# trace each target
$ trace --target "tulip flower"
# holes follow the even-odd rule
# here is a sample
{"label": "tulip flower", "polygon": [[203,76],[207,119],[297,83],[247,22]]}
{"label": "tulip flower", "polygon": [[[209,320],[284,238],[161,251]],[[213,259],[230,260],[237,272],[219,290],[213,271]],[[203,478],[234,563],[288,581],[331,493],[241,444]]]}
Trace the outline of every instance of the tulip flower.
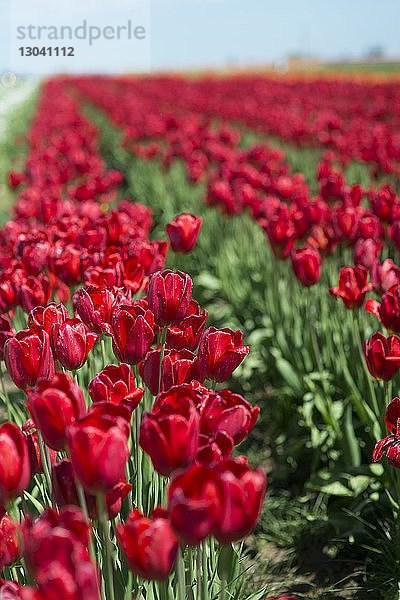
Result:
{"label": "tulip flower", "polygon": [[6,278],[3,273],[0,283],[0,313],[5,313],[9,311],[14,305],[16,297],[16,295],[14,287],[10,280]]}
{"label": "tulip flower", "polygon": [[75,420],[83,417],[86,412],[86,408],[84,396],[80,387],[74,383],[72,378],[69,374],[57,373],[50,381],[40,381],[35,389],[28,391],[27,407],[35,423],[40,430],[46,443],[55,450],[64,450],[66,446],[66,428]]}
{"label": "tulip flower", "polygon": [[[165,391],[178,384],[189,383],[194,379],[203,381],[202,373],[198,370],[198,362],[194,354],[186,350],[182,350],[178,352],[171,350],[166,350],[162,362],[161,372],[160,391]],[[149,351],[139,365],[139,372],[144,382],[154,396],[158,394],[159,374],[159,369],[161,353],[161,349],[157,348]]]}
{"label": "tulip flower", "polygon": [[16,386],[22,389],[35,386],[38,380],[43,379],[51,379],[54,374],[54,364],[49,337],[45,331],[36,332],[28,329],[20,331],[12,338],[6,341],[4,347],[4,358],[7,369],[12,379]]}
{"label": "tulip flower", "polygon": [[185,349],[194,352],[198,346],[207,320],[208,314],[205,308],[202,312],[200,306],[196,301],[192,300],[186,317],[175,327],[169,327],[167,331],[166,343],[168,348],[179,350]]}
{"label": "tulip flower", "polygon": [[68,598],[79,600],[100,600],[99,584],[95,567],[88,555],[87,548],[89,537],[89,527],[81,510],[74,507],[61,508],[60,513],[48,508],[35,523],[29,518],[25,519],[22,528],[22,536],[25,560],[30,575],[36,582],[40,598]]}
{"label": "tulip flower", "polygon": [[66,319],[63,323],[53,325],[51,335],[52,346],[56,357],[64,368],[71,371],[75,371],[83,366],[86,361],[88,354],[93,347],[98,338],[96,334],[90,331],[88,327],[78,318]]}
{"label": "tulip flower", "polygon": [[361,307],[363,303],[367,292],[373,289],[373,284],[368,283],[368,271],[360,265],[356,265],[355,267],[345,267],[340,270],[339,281],[338,287],[330,288],[329,293],[336,298],[341,298],[346,308],[353,309]]}
{"label": "tulip flower", "polygon": [[202,222],[202,218],[192,214],[184,213],[177,217],[167,225],[166,230],[168,235],[172,250],[177,253],[187,254],[193,250],[198,238]]}
{"label": "tulip flower", "polygon": [[109,365],[99,372],[90,383],[88,389],[90,397],[94,403],[101,402],[109,402],[115,404],[122,404],[128,406],[131,412],[137,407],[142,398],[144,393],[144,388],[136,388],[135,380],[131,368],[126,364],[122,363],[121,365]]}
{"label": "tulip flower", "polygon": [[378,442],[375,446],[372,458],[373,462],[378,462],[386,451],[386,456],[388,463],[397,468],[400,468],[400,399],[396,396],[387,407],[385,417],[385,422],[388,429],[391,434]]}
{"label": "tulip flower", "polygon": [[119,543],[130,567],[136,575],[146,580],[162,581],[168,578],[172,571],[178,552],[178,543],[169,522],[167,513],[164,509],[158,508],[152,512],[152,518],[147,518],[137,510],[131,512],[125,524],[119,523],[117,527],[117,535]]}
{"label": "tulip flower", "polygon": [[400,268],[394,264],[391,259],[387,259],[380,264],[379,261],[375,261],[371,269],[371,279],[377,294],[381,295],[400,283]]}
{"label": "tulip flower", "polygon": [[51,285],[47,277],[42,274],[37,277],[29,276],[24,281],[17,285],[17,304],[21,306],[24,311],[28,313],[38,305],[46,305],[50,298],[51,292]]}
{"label": "tulip flower", "polygon": [[219,330],[214,327],[209,327],[204,333],[201,339],[198,354],[199,369],[202,373],[205,379],[220,382],[226,381],[243,360],[249,352],[249,347],[242,345],[243,341],[243,335],[241,331],[236,331],[226,328]]}
{"label": "tulip flower", "polygon": [[107,494],[121,481],[129,454],[128,441],[130,430],[129,424],[123,418],[92,414],[74,422],[67,428],[66,433],[69,452],[74,472],[86,491],[95,494],[102,493]]}
{"label": "tulip flower", "polygon": [[73,295],[73,303],[74,309],[78,314],[82,321],[90,330],[99,335],[104,333],[103,323],[110,323],[113,308],[115,300],[114,294],[109,290],[105,288],[98,288],[90,285],[87,289],[81,288]]}
{"label": "tulip flower", "polygon": [[154,274],[150,279],[147,295],[149,309],[153,312],[156,324],[161,327],[178,325],[187,315],[189,309],[191,298],[193,283],[189,275],[178,271],[165,270]]}
{"label": "tulip flower", "polygon": [[168,490],[168,508],[170,521],[173,529],[181,541],[190,546],[196,546],[212,533],[217,519],[221,517],[221,509],[218,482],[216,475],[213,470],[205,466],[194,464],[189,469],[174,476]]}
{"label": "tulip flower", "polygon": [[27,486],[31,478],[29,453],[27,442],[22,432],[14,423],[7,422],[0,425],[0,454],[1,458],[0,467],[0,506],[5,504],[21,495]]}
{"label": "tulip flower", "polygon": [[16,524],[7,514],[0,510],[0,571],[6,566],[12,566],[20,557],[20,550],[17,532],[20,524]]}
{"label": "tulip flower", "polygon": [[238,394],[234,394],[228,390],[223,390],[217,393],[209,393],[202,406],[201,411],[200,431],[204,435],[213,437],[219,432],[223,432],[229,435],[233,440],[235,445],[240,443],[249,433],[253,428],[257,420],[260,410],[258,406],[252,407],[248,401]]}
{"label": "tulip flower", "polygon": [[68,311],[64,305],[52,302],[45,306],[37,306],[31,310],[28,316],[28,324],[29,328],[35,331],[44,330],[49,336],[51,342],[51,331],[54,324],[61,324],[70,318]]}
{"label": "tulip flower", "polygon": [[218,479],[221,502],[220,514],[214,525],[213,534],[221,544],[229,544],[240,540],[247,536],[254,528],[259,517],[264,499],[267,485],[265,473],[260,469],[252,470],[242,458],[230,459],[220,463],[214,469]]}
{"label": "tulip flower", "polygon": [[377,260],[380,252],[383,245],[379,240],[369,239],[359,239],[355,245],[354,254],[354,264],[357,265],[357,264],[362,266],[371,271],[373,265]]}
{"label": "tulip flower", "polygon": [[106,329],[107,333],[112,336],[113,351],[118,360],[133,365],[138,364],[143,358],[149,349],[154,339],[154,316],[151,311],[143,308],[137,303],[131,306],[122,306],[116,309],[111,318],[111,324]]}
{"label": "tulip flower", "polygon": [[140,446],[150,457],[156,471],[162,475],[168,476],[178,468],[183,468],[191,464],[197,456],[199,444],[199,424],[200,418],[193,401],[198,399],[199,394],[188,386],[173,386],[169,391],[160,393],[157,398],[151,412],[144,412],[140,432]]}
{"label": "tulip flower", "polygon": [[367,366],[370,373],[375,379],[387,381],[393,378],[400,368],[400,338],[393,334],[387,338],[379,332],[372,335],[370,339],[365,341],[364,350],[364,354]]}
{"label": "tulip flower", "polygon": [[400,289],[398,285],[389,291],[383,294],[381,303],[378,302],[372,299],[368,299],[365,305],[365,311],[374,315],[384,326],[390,333],[400,333],[400,314],[399,295]]}
{"label": "tulip flower", "polygon": [[303,286],[308,287],[318,282],[320,278],[321,258],[318,250],[306,247],[305,248],[293,250],[291,254],[292,265],[295,276],[301,282]]}

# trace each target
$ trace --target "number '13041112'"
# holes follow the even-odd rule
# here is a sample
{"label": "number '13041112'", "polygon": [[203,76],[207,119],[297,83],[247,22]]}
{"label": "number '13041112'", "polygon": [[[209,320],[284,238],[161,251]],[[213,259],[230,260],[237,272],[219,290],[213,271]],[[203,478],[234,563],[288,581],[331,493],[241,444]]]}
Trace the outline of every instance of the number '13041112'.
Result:
{"label": "number '13041112'", "polygon": [[72,47],[20,47],[19,50],[21,56],[27,56],[25,57],[34,56],[62,56],[66,57],[75,56],[74,51],[76,50]]}

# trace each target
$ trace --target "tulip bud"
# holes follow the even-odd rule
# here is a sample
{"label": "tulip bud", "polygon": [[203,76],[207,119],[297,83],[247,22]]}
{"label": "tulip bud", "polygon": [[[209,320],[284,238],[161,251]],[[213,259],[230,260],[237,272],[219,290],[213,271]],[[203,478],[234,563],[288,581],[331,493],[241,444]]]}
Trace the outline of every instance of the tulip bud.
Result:
{"label": "tulip bud", "polygon": [[126,364],[122,363],[121,365],[109,365],[99,372],[89,384],[89,395],[94,403],[101,402],[109,402],[117,405],[121,404],[127,406],[132,411],[137,407],[143,396],[144,390],[136,387],[135,380],[131,368]]}
{"label": "tulip bud", "polygon": [[199,394],[187,385],[173,387],[168,391],[158,395],[151,412],[144,412],[140,432],[140,444],[142,448],[150,457],[156,471],[164,476],[168,476],[177,469],[186,467],[193,462],[197,455],[199,444],[199,415],[193,402],[198,400]]}
{"label": "tulip bud", "polygon": [[25,312],[29,313],[34,308],[39,305],[46,305],[50,298],[51,292],[51,284],[45,275],[42,274],[36,277],[28,276],[24,281],[17,285],[17,304],[19,304]]}
{"label": "tulip bud", "polygon": [[122,306],[116,309],[111,318],[111,325],[106,328],[107,332],[112,336],[113,352],[119,361],[134,365],[141,361],[149,349],[154,339],[154,317],[151,311],[144,309],[137,303],[131,306]]}
{"label": "tulip bud", "polygon": [[202,218],[192,214],[183,213],[167,225],[166,229],[170,242],[172,250],[177,253],[187,254],[192,251],[197,241],[202,223]]}
{"label": "tulip bud", "polygon": [[[193,379],[204,380],[197,368],[196,356],[192,353],[186,350],[182,350],[178,352],[171,350],[165,350],[161,371],[161,380],[160,391],[164,391],[169,390],[172,386],[186,383],[190,383]],[[154,396],[158,393],[159,377],[159,369],[161,354],[160,348],[149,351],[139,365],[139,372],[146,385]]]}
{"label": "tulip bud", "polygon": [[41,431],[45,441],[49,446],[55,450],[64,450],[66,446],[66,436],[65,431],[67,426],[84,415],[86,411],[85,399],[81,388],[75,384],[71,376],[63,373],[56,373],[54,377],[49,381],[40,381],[35,389],[28,391],[27,407],[35,423]]}
{"label": "tulip bud", "polygon": [[4,348],[4,358],[7,369],[16,386],[22,389],[35,386],[39,379],[51,379],[54,375],[54,364],[49,337],[45,331],[36,332],[28,329],[20,331],[12,338],[6,341]]}
{"label": "tulip bud", "polygon": [[184,349],[194,352],[199,344],[201,336],[204,330],[208,315],[206,308],[201,312],[201,308],[197,302],[192,300],[189,307],[188,314],[177,326],[168,328],[167,332],[166,343],[168,348],[172,348],[178,351]]}
{"label": "tulip bud", "polygon": [[117,526],[117,535],[119,543],[130,567],[135,574],[146,580],[162,581],[168,578],[172,571],[178,551],[178,543],[170,525],[165,510],[160,508],[153,511],[152,519],[147,518],[136,509],[132,512],[123,526],[120,522]]}
{"label": "tulip bud", "polygon": [[191,278],[186,274],[179,271],[175,272],[168,270],[154,274],[150,279],[147,295],[147,299],[149,308],[154,314],[156,324],[161,327],[178,325],[187,315],[189,309],[193,284]]}
{"label": "tulip bud", "polygon": [[204,333],[201,339],[198,354],[199,369],[202,373],[204,378],[219,382],[226,381],[243,360],[249,352],[249,347],[242,345],[243,341],[243,335],[241,331],[236,331],[226,328],[219,330],[214,327],[209,327]]}
{"label": "tulip bud", "polygon": [[317,249],[307,248],[297,249],[292,252],[291,257],[293,270],[296,277],[302,284],[303,286],[308,287],[318,282],[320,278],[321,258]]}
{"label": "tulip bud", "polygon": [[20,552],[17,532],[18,532],[19,525],[13,522],[7,514],[3,514],[0,519],[0,571],[6,566],[12,566],[20,557]]}
{"label": "tulip bud", "polygon": [[372,335],[370,339],[365,341],[364,350],[364,354],[369,372],[375,379],[387,381],[393,378],[400,368],[400,340],[397,336],[392,335],[387,338],[379,332]]}
{"label": "tulip bud", "polygon": [[28,485],[31,476],[30,469],[30,463],[28,447],[26,440],[22,432],[14,423],[7,422],[0,426],[0,454],[1,458],[0,469],[0,505],[4,505],[20,496]]}
{"label": "tulip bud", "polygon": [[114,294],[109,290],[105,288],[98,288],[94,286],[90,286],[86,289],[82,288],[76,291],[73,297],[73,303],[74,309],[78,314],[82,321],[90,330],[99,335],[104,333],[103,323],[110,323],[113,308],[115,300]]}
{"label": "tulip bud", "polygon": [[76,475],[86,491],[94,494],[101,493],[109,493],[116,484],[122,479],[129,454],[128,442],[130,427],[126,420],[120,417],[113,417],[106,415],[90,414],[71,424],[66,431],[69,452],[73,468]]}
{"label": "tulip bud", "polygon": [[345,267],[340,270],[339,281],[338,287],[330,288],[329,293],[336,298],[341,298],[346,308],[353,309],[361,307],[364,301],[367,292],[374,288],[373,284],[368,283],[368,271],[360,265],[356,265],[355,267]]}
{"label": "tulip bud", "polygon": [[86,361],[88,354],[93,347],[98,338],[96,334],[90,331],[88,327],[78,318],[66,319],[63,323],[53,325],[51,335],[52,346],[54,349],[56,357],[64,368],[71,371],[75,371],[83,366]]}
{"label": "tulip bud", "polygon": [[69,317],[68,311],[64,305],[52,302],[45,306],[37,306],[31,310],[28,316],[28,324],[29,328],[35,331],[45,330],[50,337],[53,324],[60,324],[66,321]]}
{"label": "tulip bud", "polygon": [[223,390],[217,393],[210,393],[205,400],[202,406],[201,413],[201,422],[200,429],[202,434],[213,437],[219,432],[223,432],[229,435],[233,440],[235,445],[240,443],[249,433],[253,429],[259,414],[260,410],[258,406],[252,407],[248,401],[238,394],[234,394],[228,390]]}

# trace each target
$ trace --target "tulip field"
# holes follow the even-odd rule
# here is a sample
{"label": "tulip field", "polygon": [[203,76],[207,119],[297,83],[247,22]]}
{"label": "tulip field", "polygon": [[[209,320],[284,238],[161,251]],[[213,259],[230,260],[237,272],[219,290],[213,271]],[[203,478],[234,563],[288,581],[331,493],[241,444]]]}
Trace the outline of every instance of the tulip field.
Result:
{"label": "tulip field", "polygon": [[400,80],[386,76],[249,75],[119,77],[58,77],[45,81],[14,109],[0,143],[0,600],[203,600],[400,599],[400,197]]}

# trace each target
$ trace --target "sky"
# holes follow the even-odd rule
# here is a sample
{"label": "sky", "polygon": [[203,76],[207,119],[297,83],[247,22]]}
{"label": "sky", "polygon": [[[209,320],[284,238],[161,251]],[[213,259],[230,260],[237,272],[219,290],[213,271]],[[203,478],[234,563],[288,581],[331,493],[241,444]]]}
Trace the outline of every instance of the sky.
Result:
{"label": "sky", "polygon": [[[400,38],[398,31],[400,20],[400,0],[143,0],[28,0],[0,0],[2,15],[0,23],[0,75],[7,71],[33,73],[42,70],[123,72],[135,70],[160,70],[259,64],[283,61],[289,54],[300,53],[332,60],[348,57],[359,58],[372,47],[381,46],[389,56],[400,58]],[[20,45],[41,45],[38,41],[17,40],[16,28],[33,23],[45,26],[56,25],[78,26],[85,18],[88,24],[102,27],[119,25],[131,20],[132,27],[145,25],[146,39],[95,40],[90,47],[87,40],[70,42],[75,48],[75,57],[63,60],[18,56]],[[51,42],[45,40],[46,47]]]}

